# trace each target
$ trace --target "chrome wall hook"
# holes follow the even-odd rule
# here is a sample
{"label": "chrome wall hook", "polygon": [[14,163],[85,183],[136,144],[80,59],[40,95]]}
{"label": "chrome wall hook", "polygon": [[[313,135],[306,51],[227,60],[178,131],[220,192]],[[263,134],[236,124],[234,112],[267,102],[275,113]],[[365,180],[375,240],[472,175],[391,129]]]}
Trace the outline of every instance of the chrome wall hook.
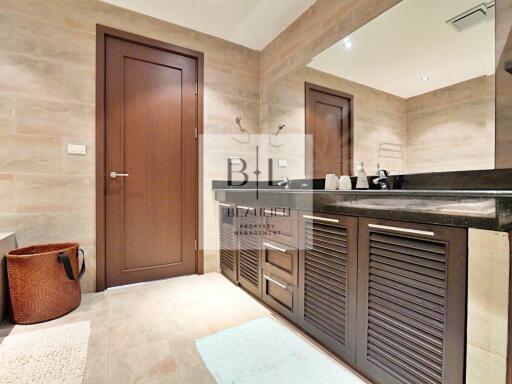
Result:
{"label": "chrome wall hook", "polygon": [[235,122],[239,129],[240,133],[248,135],[247,136],[247,140],[240,140],[235,137],[232,137],[235,141],[241,144],[245,144],[249,143],[251,139],[250,132],[242,127],[241,122],[242,118],[238,116],[236,117],[235,118]]}

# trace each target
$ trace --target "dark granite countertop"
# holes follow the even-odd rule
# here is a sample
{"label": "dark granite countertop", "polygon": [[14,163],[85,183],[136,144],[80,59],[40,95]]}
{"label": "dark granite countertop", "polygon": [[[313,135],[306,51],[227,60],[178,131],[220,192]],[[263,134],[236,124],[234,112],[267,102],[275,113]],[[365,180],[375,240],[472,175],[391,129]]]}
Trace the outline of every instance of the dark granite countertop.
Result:
{"label": "dark granite countertop", "polygon": [[355,190],[349,191],[306,189],[293,189],[271,188],[264,189],[240,188],[219,188],[214,185],[215,197],[218,202],[255,206],[293,208],[302,210],[396,220],[442,225],[484,229],[500,231],[512,231],[512,190],[385,190]]}

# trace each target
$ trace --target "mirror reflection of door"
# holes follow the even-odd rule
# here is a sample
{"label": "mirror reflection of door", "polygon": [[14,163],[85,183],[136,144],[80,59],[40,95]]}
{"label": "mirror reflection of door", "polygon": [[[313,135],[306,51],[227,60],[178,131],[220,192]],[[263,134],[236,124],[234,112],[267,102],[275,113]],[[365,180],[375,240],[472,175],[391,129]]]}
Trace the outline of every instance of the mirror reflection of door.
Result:
{"label": "mirror reflection of door", "polygon": [[305,86],[306,104],[306,135],[310,138],[306,142],[306,176],[316,178],[324,178],[326,174],[346,175],[351,174],[352,166],[352,116],[353,96],[344,93],[315,85],[306,82]]}

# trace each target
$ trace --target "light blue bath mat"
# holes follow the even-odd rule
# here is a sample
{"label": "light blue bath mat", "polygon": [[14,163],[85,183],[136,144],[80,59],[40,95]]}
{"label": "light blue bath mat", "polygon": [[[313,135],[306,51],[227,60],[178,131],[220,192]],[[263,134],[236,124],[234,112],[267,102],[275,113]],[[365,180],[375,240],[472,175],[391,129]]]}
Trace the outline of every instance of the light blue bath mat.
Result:
{"label": "light blue bath mat", "polygon": [[196,340],[196,346],[208,369],[218,384],[351,384],[365,384],[362,380],[302,339],[285,326],[267,316],[236,327]]}

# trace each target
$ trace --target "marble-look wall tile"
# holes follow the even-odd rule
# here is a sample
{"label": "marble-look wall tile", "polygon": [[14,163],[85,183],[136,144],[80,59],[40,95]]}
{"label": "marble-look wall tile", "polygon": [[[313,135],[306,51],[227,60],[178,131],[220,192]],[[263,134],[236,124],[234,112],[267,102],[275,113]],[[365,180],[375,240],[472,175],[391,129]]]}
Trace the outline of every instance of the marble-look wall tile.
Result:
{"label": "marble-look wall tile", "polygon": [[90,139],[93,134],[95,124],[94,117],[94,106],[75,102],[51,100],[26,96],[20,96],[16,98],[16,129],[17,133],[65,137],[74,137]]}
{"label": "marble-look wall tile", "polygon": [[508,331],[508,311],[509,299],[508,295],[509,273],[509,245],[507,233],[470,229],[468,235],[468,305],[467,336],[467,383],[492,383],[505,384]]}
{"label": "marble-look wall tile", "polygon": [[12,174],[0,174],[0,213],[11,213],[15,211],[15,176]]}
{"label": "marble-look wall tile", "polygon": [[94,66],[95,62],[95,34],[83,32],[76,30],[68,30],[62,34],[62,27],[35,19],[21,16],[16,16],[15,23],[15,40],[14,51],[23,54],[37,56],[61,62],[68,62],[88,66]]}
{"label": "marble-look wall tile", "polygon": [[[63,171],[65,174],[94,176],[95,172],[95,154],[94,139],[90,140],[79,138],[64,138],[62,150],[63,156]],[[67,154],[67,144],[77,144],[86,146],[86,155],[73,155]]]}
{"label": "marble-look wall tile", "polygon": [[25,173],[61,173],[63,168],[62,159],[62,140],[59,138],[29,135],[9,134],[0,134],[0,169],[2,172]]}
{"label": "marble-look wall tile", "polygon": [[409,173],[442,171],[457,171],[477,169],[494,169],[495,119],[494,92],[494,76],[483,76],[411,98],[407,100],[407,132],[406,155],[406,168]]}
{"label": "marble-look wall tile", "polygon": [[67,242],[75,242],[82,243],[93,242],[95,237],[94,218],[95,213],[92,211],[84,211],[79,210],[71,212],[42,214],[40,213],[18,214],[0,214],[0,220],[3,230],[7,232],[15,232],[18,240],[19,246],[25,246],[33,244]]}
{"label": "marble-look wall tile", "polygon": [[11,133],[15,132],[16,128],[15,123],[15,98],[13,95],[5,94],[0,94],[0,133]]}
{"label": "marble-look wall tile", "polygon": [[[96,0],[0,0],[0,148],[0,173],[11,173],[21,177],[16,189],[19,196],[18,212],[6,211],[0,219],[2,230],[8,227],[19,232],[22,245],[39,242],[72,240],[87,244],[87,252],[94,255],[94,188],[95,150],[94,146],[96,25],[99,24],[203,52],[205,57],[204,133],[232,133],[235,116],[243,116],[244,127],[255,133],[260,130],[259,117],[259,52],[221,39],[159,20]],[[204,193],[204,232],[217,232],[218,221],[211,221],[217,206],[211,193]],[[218,238],[205,235],[205,265],[211,270],[218,262]],[[69,217],[78,215],[82,221],[72,231],[56,222],[65,208]],[[203,184],[206,191],[210,192],[211,179],[226,176],[214,166],[205,168]],[[86,156],[73,156],[66,153],[66,144],[84,144],[88,147]],[[93,261],[88,259],[89,271],[82,282],[89,292],[95,285],[95,275],[90,266]],[[203,164],[212,164],[213,151],[203,150]],[[72,181],[77,181],[78,191],[68,193]],[[84,208],[91,216],[83,216]],[[75,207],[70,200],[74,195]],[[230,140],[232,148],[238,146]],[[62,220],[71,227],[70,221]]]}
{"label": "marble-look wall tile", "polygon": [[94,210],[94,178],[86,176],[56,175],[16,175],[16,212],[21,213],[42,213],[73,212],[79,210],[84,210],[90,212]]}
{"label": "marble-look wall tile", "polygon": [[93,105],[95,102],[95,67],[91,67],[69,64],[65,64],[64,69],[64,97],[67,99],[79,101]]}
{"label": "marble-look wall tile", "polygon": [[63,93],[63,64],[26,56],[4,52],[0,52],[0,92],[15,92],[36,95],[44,97],[61,97]]}
{"label": "marble-look wall tile", "polygon": [[0,11],[0,50],[5,51],[10,51],[13,49],[14,41],[14,28],[15,24],[14,19],[10,13]]}

